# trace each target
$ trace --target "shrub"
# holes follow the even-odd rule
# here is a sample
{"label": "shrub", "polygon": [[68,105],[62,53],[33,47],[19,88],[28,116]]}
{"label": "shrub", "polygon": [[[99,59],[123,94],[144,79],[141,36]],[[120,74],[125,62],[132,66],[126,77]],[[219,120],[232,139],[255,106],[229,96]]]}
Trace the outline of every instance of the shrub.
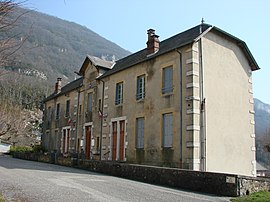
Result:
{"label": "shrub", "polygon": [[32,152],[33,151],[32,147],[26,146],[11,146],[10,149],[10,153],[17,152]]}

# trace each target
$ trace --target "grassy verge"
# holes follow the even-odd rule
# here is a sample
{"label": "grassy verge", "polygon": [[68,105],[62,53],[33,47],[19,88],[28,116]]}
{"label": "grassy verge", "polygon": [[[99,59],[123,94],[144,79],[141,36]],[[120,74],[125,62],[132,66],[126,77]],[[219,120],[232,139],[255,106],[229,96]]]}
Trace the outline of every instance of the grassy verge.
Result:
{"label": "grassy verge", "polygon": [[0,202],[5,202],[3,195],[0,193]]}
{"label": "grassy verge", "polygon": [[264,191],[261,192],[253,193],[249,195],[245,196],[232,199],[230,200],[233,202],[252,202],[250,201],[255,202],[269,202],[270,200],[270,192]]}

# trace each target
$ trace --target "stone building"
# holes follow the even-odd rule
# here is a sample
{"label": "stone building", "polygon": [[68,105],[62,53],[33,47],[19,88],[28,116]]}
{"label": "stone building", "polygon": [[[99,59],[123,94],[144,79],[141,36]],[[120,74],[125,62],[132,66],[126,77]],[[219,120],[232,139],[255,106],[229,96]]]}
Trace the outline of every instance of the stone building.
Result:
{"label": "stone building", "polygon": [[[201,24],[160,42],[158,36],[152,28],[148,30],[146,48],[113,63],[88,56],[79,72],[82,77],[74,83],[81,82],[78,88],[73,88],[70,97],[81,92],[77,106],[82,105],[82,122],[72,122],[75,128],[74,133],[69,143],[69,151],[79,152],[78,148],[85,152],[89,151],[88,158],[115,161],[162,166],[176,167],[186,169],[239,174],[251,176],[256,176],[254,118],[252,84],[252,72],[259,69],[257,64],[245,42],[218,28],[207,24]],[[49,106],[57,112],[57,100],[66,95],[62,93],[45,99],[46,110],[50,111]],[[53,150],[52,143],[56,138],[45,131],[43,145]],[[62,146],[65,135],[65,124],[57,130],[62,132],[61,140]],[[47,120],[45,115],[45,125]]]}

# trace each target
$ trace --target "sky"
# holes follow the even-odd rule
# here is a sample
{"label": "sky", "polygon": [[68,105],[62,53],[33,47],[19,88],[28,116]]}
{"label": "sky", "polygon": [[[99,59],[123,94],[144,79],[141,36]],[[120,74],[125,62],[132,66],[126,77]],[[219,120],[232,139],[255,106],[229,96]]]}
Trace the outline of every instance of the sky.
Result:
{"label": "sky", "polygon": [[264,102],[270,104],[270,39],[270,0],[264,0],[185,0],[119,0],[27,0],[24,4],[25,7],[85,26],[95,32],[107,39],[132,52],[136,52],[146,47],[146,41],[147,37],[146,32],[149,28],[155,29],[156,33],[161,41],[183,31],[199,24],[204,17],[205,23],[215,26],[245,41],[258,64],[261,70],[253,72],[253,89],[254,97],[259,99]]}

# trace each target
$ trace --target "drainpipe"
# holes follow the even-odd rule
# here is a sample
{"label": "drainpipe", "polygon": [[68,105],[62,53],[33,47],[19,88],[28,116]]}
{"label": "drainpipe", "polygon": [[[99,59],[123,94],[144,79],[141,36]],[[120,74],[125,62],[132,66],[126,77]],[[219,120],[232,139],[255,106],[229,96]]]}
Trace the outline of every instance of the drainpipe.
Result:
{"label": "drainpipe", "polygon": [[80,94],[81,92],[79,87],[78,92],[77,105],[77,109],[76,116],[77,114],[76,119],[76,127],[75,142],[75,153],[77,153],[80,151],[78,150],[77,152],[78,147],[77,149],[77,145],[78,141],[77,143],[78,131],[78,126],[79,122],[78,124],[79,118],[79,109],[80,105],[79,107],[80,101]]}
{"label": "drainpipe", "polygon": [[202,38],[200,38],[199,41],[199,60],[201,84],[200,86],[201,88],[200,99],[201,103],[200,108],[200,125],[201,149],[201,171],[206,171],[206,142],[205,123],[205,106],[204,87],[204,72],[203,61],[202,42]]}
{"label": "drainpipe", "polygon": [[101,107],[101,124],[100,128],[101,126],[100,131],[100,162],[102,159],[102,142],[103,136],[102,138],[103,132],[103,119],[104,103],[104,95],[105,87],[105,83],[101,78],[100,81],[101,81],[103,86],[102,87],[102,92]]}
{"label": "drainpipe", "polygon": [[180,90],[179,94],[180,98],[180,104],[179,102],[180,108],[180,149],[179,147],[180,151],[180,165],[182,169],[183,154],[182,147],[182,137],[183,123],[182,119],[183,115],[182,116],[183,108],[183,103],[182,99],[183,97],[182,92],[183,94],[182,90],[182,86],[183,82],[182,77],[182,54],[177,48],[176,50],[179,55],[180,71],[179,80],[180,78]]}

